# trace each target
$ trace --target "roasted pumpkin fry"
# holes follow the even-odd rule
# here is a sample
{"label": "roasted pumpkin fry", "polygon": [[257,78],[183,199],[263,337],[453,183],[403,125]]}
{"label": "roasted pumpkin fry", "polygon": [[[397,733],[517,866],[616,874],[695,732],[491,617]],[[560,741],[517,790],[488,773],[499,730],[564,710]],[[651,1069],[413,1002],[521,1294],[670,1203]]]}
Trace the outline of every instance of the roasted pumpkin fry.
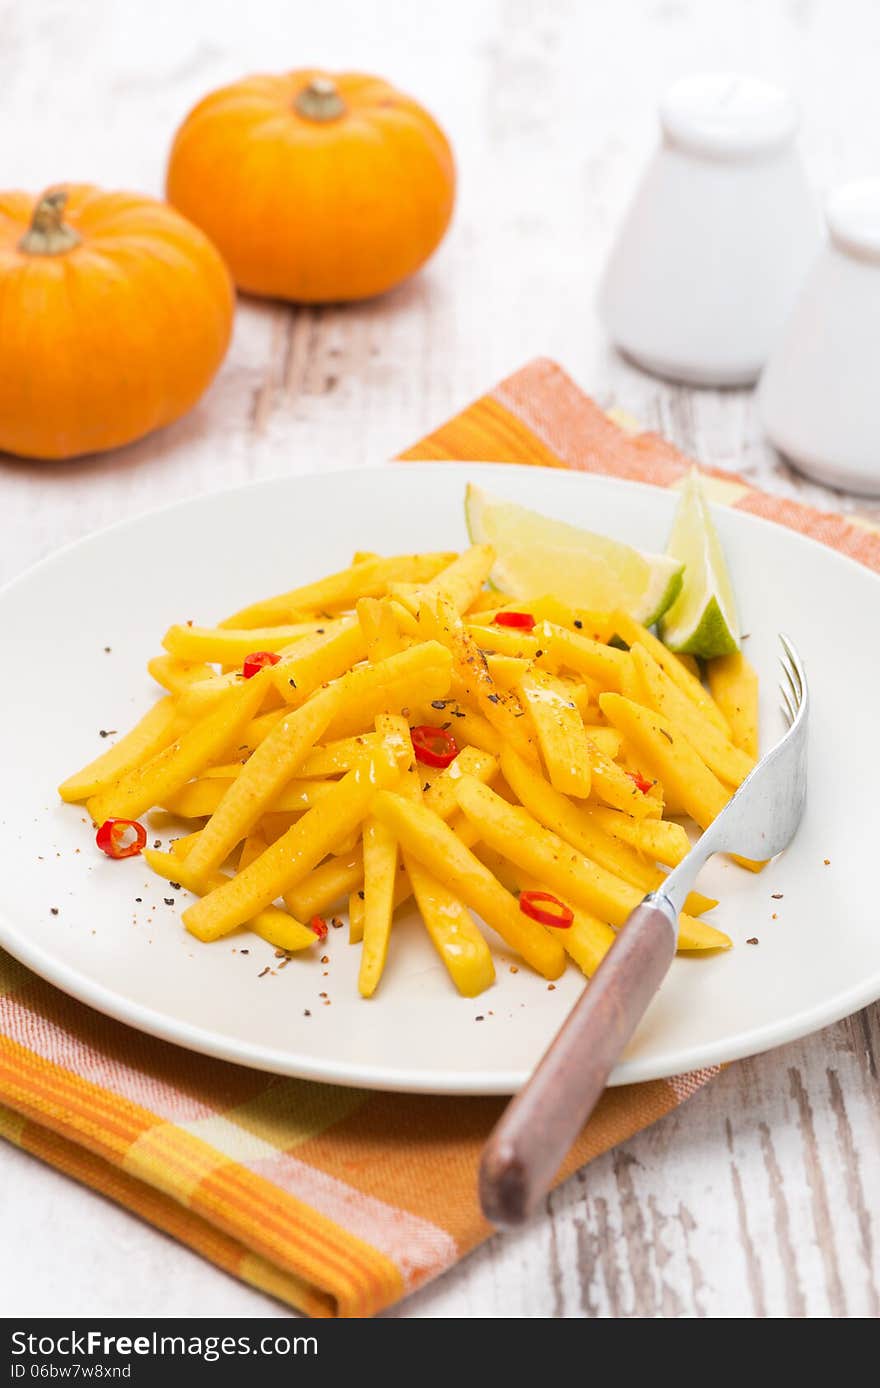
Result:
{"label": "roasted pumpkin fry", "polygon": [[173,698],[163,698],[153,705],[134,727],[117,742],[59,786],[59,796],[66,802],[78,802],[93,796],[113,783],[125,773],[149,760],[170,743],[173,738],[177,719],[176,707]]}
{"label": "roasted pumpkin fry", "polygon": [[758,737],[758,677],[741,651],[708,662],[708,680],[712,697],[729,724],[733,743],[750,757],[757,759],[759,750]]}
{"label": "roasted pumpkin fry", "polygon": [[564,968],[564,950],[545,928],[531,921],[520,912],[517,902],[497,881],[491,873],[457,838],[453,831],[428,809],[387,791],[380,791],[374,799],[373,813],[394,832],[405,853],[410,854],[434,876],[450,885],[456,896],[483,918],[528,963],[548,979],[558,978]]}
{"label": "roasted pumpkin fry", "polygon": [[551,785],[559,792],[585,798],[589,797],[591,786],[591,751],[580,713],[561,682],[549,674],[534,669],[520,681],[517,691],[524,705],[528,708]]}
{"label": "roasted pumpkin fry", "polygon": [[353,607],[359,597],[382,596],[393,582],[426,583],[456,558],[454,551],[368,559],[328,577],[253,604],[225,620],[221,626],[235,629],[260,627],[294,620],[301,613],[323,613]]}
{"label": "roasted pumpkin fry", "polygon": [[420,864],[413,856],[404,854],[404,859],[415,899],[429,936],[459,992],[465,997],[476,997],[495,981],[495,969],[490,950],[467,909],[454,893]]}
{"label": "roasted pumpkin fry", "polygon": [[380,753],[360,768],[351,771],[289,830],[246,869],[190,907],[184,914],[184,924],[200,939],[214,939],[231,931],[302,881],[333,847],[363,821],[377,788],[396,780],[397,766],[390,767]]}
{"label": "roasted pumpkin fry", "polygon": [[[268,905],[243,924],[276,948],[293,952],[314,946],[318,940],[314,932],[285,911],[274,906]],[[209,889],[216,890],[233,879],[222,873],[212,874],[207,883],[193,874],[187,860],[174,855],[148,849],[143,854],[150,867],[161,876],[170,881],[177,881],[188,891],[199,894],[207,884]]]}
{"label": "roasted pumpkin fry", "polygon": [[631,658],[638,675],[637,690],[641,686],[641,702],[646,703],[682,732],[711,771],[729,786],[738,787],[754,766],[754,760],[734,745],[675,684],[640,643],[635,643],[631,649]]}
{"label": "roasted pumpkin fry", "polygon": [[[506,750],[501,756],[501,768],[507,782],[520,804],[543,825],[580,850],[589,859],[616,876],[641,888],[644,893],[654,890],[662,884],[663,874],[620,841],[608,834],[591,819],[586,811],[577,808],[511,750]],[[692,891],[685,905],[690,914],[700,914],[717,906],[717,901]]]}
{"label": "roasted pumpkin fry", "polygon": [[216,709],[147,761],[129,770],[111,785],[100,791],[87,805],[93,818],[98,825],[110,817],[136,819],[153,806],[164,803],[170,795],[236,744],[240,731],[256,714],[266,693],[265,669],[242,685],[229,691]]}
{"label": "roasted pumpkin fry", "polygon": [[[570,905],[579,907],[616,926],[620,926],[643,897],[643,891],[586,860],[557,835],[544,828],[527,811],[509,804],[494,792],[465,776],[457,783],[457,797],[464,812],[477,828],[484,842],[543,883],[545,887],[558,892]],[[731,942],[727,936],[682,912],[679,922],[679,949],[729,948]]]}

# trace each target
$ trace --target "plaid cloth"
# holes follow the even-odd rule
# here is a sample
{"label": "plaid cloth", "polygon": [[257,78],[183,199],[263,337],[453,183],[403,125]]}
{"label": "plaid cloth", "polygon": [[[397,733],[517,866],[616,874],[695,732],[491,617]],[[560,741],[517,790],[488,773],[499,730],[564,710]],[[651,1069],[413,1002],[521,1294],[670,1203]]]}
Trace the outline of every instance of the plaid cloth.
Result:
{"label": "plaid cloth", "polygon": [[[68,998],[0,952],[0,1135],[134,1212],[243,1280],[314,1316],[369,1317],[451,1266],[491,1232],[477,1208],[475,1177],[480,1150],[503,1105],[502,1099],[453,1099],[364,1092],[278,1078],[189,1053],[129,1029]],[[673,486],[692,464],[663,439],[610,419],[553,362],[536,360],[402,455],[406,459],[498,460],[577,469]],[[560,1178],[674,1109],[717,1072],[710,1071],[608,1091],[571,1154]],[[735,476],[715,472],[718,500],[797,529],[880,571],[880,531],[755,491]]]}

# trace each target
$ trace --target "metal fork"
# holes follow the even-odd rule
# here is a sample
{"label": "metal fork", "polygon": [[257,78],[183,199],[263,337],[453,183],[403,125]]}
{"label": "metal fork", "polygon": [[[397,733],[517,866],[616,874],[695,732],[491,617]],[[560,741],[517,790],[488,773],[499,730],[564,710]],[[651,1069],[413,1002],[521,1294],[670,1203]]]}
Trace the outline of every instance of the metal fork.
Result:
{"label": "metal fork", "polygon": [[665,878],[662,888],[649,894],[629,916],[613,945],[525,1087],[508,1105],[483,1151],[479,1182],[482,1211],[497,1227],[512,1227],[524,1223],[545,1195],[575,1137],[592,1112],[612,1070],[666,974],[675,954],[679,913],[701,867],[712,854],[727,850],[757,861],[772,858],[790,844],[801,819],[806,795],[808,692],[804,666],[790,642],[781,634],[783,682],[780,689],[787,730],[778,744],[763,757],[679,865]]}

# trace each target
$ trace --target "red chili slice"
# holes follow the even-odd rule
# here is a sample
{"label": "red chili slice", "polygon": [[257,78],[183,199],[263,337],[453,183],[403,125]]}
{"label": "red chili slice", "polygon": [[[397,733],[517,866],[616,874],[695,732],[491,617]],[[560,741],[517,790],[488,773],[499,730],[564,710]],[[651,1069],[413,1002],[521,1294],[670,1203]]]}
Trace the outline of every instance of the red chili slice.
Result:
{"label": "red chili slice", "polygon": [[[553,895],[542,891],[522,891],[519,896],[519,907],[523,913],[539,923],[556,928],[569,928],[575,919],[572,909]],[[542,903],[553,909],[546,909],[540,904]]]}
{"label": "red chili slice", "polygon": [[322,940],[326,938],[328,933],[328,927],[326,922],[320,915],[315,915],[310,922],[310,927],[316,935],[318,939]]}
{"label": "red chili slice", "polygon": [[525,630],[529,631],[533,629],[536,623],[535,617],[528,612],[512,611],[503,611],[496,614],[492,622],[500,626]]}
{"label": "red chili slice", "polygon": [[147,832],[143,825],[137,821],[121,818],[108,818],[98,828],[96,836],[96,844],[109,858],[122,859],[139,855],[147,843]]}
{"label": "red chili slice", "polygon": [[250,679],[262,669],[268,666],[274,666],[282,659],[278,653],[260,651],[249,654],[243,662],[242,672],[245,679]]}
{"label": "red chili slice", "polygon": [[416,758],[422,764],[441,769],[448,767],[457,756],[460,750],[455,739],[448,730],[428,725],[419,725],[411,729],[411,738]]}
{"label": "red chili slice", "polygon": [[633,781],[639,791],[644,794],[648,794],[652,788],[653,783],[645,778],[639,772],[627,772],[628,777]]}

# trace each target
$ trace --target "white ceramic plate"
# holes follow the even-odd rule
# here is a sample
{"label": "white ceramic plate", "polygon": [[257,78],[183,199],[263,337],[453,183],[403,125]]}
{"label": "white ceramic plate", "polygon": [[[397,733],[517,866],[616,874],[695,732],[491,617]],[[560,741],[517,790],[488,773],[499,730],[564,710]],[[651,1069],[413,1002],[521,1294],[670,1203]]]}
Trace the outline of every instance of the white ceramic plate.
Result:
{"label": "white ceramic plate", "polygon": [[[144,669],[168,623],[179,620],[214,621],[243,603],[346,565],[356,547],[389,553],[466,545],[461,502],[466,480],[651,550],[663,547],[676,498],[652,487],[541,469],[442,463],[285,479],[199,499],[136,519],[72,546],[34,568],[0,593],[0,628],[7,657],[2,693],[4,745],[0,816],[5,853],[0,888],[0,945],[58,987],[123,1022],[192,1049],[282,1074],[388,1089],[465,1094],[510,1093],[523,1082],[579,992],[582,980],[572,966],[553,990],[524,967],[512,974],[500,949],[497,985],[475,1001],[457,997],[414,914],[395,925],[387,971],[376,998],[363,1002],[356,989],[358,951],[347,946],[347,930],[330,930],[326,948],[277,972],[273,949],[252,937],[199,946],[179,926],[183,895],[152,876],[137,859],[113,863],[97,851],[82,811],[56,802],[56,782],[102,749],[99,729],[126,729],[155,695]],[[872,573],[813,542],[749,515],[718,509],[717,518],[739,596],[750,656],[763,678],[762,732],[766,746],[782,731],[776,704],[776,632],[789,632],[805,659],[813,700],[808,808],[794,846],[757,877],[718,859],[704,872],[703,886],[722,900],[713,916],[737,945],[720,957],[678,959],[612,1080],[619,1083],[672,1075],[761,1051],[824,1026],[880,996],[880,950],[875,881],[880,742],[876,736],[877,660],[874,635],[880,628],[880,582]]]}

